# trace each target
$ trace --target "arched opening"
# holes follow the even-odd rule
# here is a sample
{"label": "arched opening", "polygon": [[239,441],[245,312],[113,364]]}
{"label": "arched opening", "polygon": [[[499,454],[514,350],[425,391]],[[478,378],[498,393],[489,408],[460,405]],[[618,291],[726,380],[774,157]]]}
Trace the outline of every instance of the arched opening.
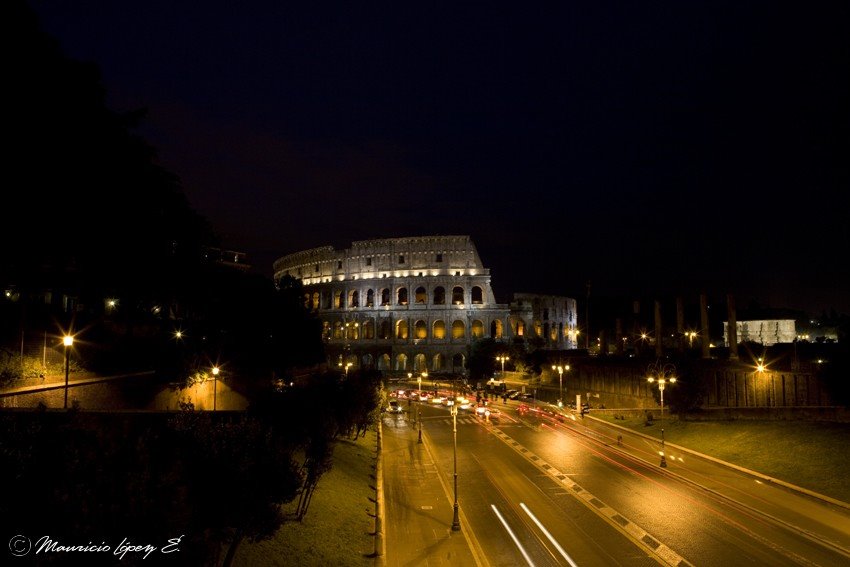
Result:
{"label": "arched opening", "polygon": [[459,305],[464,303],[464,289],[459,286],[455,286],[452,291],[452,304]]}
{"label": "arched opening", "polygon": [[446,301],[446,295],[445,288],[439,286],[434,289],[433,296],[433,303],[436,305],[444,305]]}
{"label": "arched opening", "polygon": [[407,321],[402,319],[402,320],[397,321],[396,326],[396,331],[395,338],[402,340],[408,340],[408,325]]}
{"label": "arched opening", "polygon": [[465,324],[460,320],[455,320],[452,324],[452,339],[463,339],[465,336]]}
{"label": "arched opening", "polygon": [[374,368],[373,358],[371,354],[365,354],[362,356],[361,363],[362,367],[366,369],[370,369]]}
{"label": "arched opening", "polygon": [[471,300],[472,304],[483,304],[483,292],[482,288],[478,286],[474,286],[471,290]]}
{"label": "arched opening", "polygon": [[333,291],[334,299],[334,308],[338,309],[342,307],[342,292],[340,291],[335,291],[334,293]]}
{"label": "arched opening", "polygon": [[369,307],[374,307],[374,299],[375,299],[374,295],[374,290],[370,289],[368,289],[366,295],[366,306]]}
{"label": "arched opening", "polygon": [[534,321],[533,328],[534,326],[534,333],[536,337],[544,337],[543,333],[543,329],[542,325],[540,321]]}
{"label": "arched opening", "polygon": [[433,356],[432,369],[434,371],[438,371],[443,370],[444,364],[444,359],[443,355],[438,353]]}
{"label": "arched opening", "polygon": [[501,320],[495,319],[497,320],[492,321],[491,326],[491,337],[498,339],[503,339],[503,325]]}
{"label": "arched opening", "polygon": [[383,320],[381,323],[379,337],[381,339],[391,339],[392,335],[392,328],[391,324],[389,320]]}
{"label": "arched opening", "polygon": [[381,292],[381,306],[385,306],[390,305],[390,291],[388,288],[384,288]]}
{"label": "arched opening", "polygon": [[334,322],[333,338],[336,339],[342,339],[343,337],[343,327],[341,322],[339,321]]}
{"label": "arched opening", "polygon": [[328,340],[332,337],[332,333],[331,326],[330,322],[326,321],[323,322],[322,336],[324,340]]}
{"label": "arched opening", "polygon": [[424,287],[421,286],[416,288],[415,293],[415,304],[425,304],[427,300],[427,295],[426,291]]}
{"label": "arched opening", "polygon": [[397,305],[408,305],[408,291],[406,287],[400,287],[397,291]]}
{"label": "arched opening", "polygon": [[358,340],[359,336],[359,323],[355,322],[345,322],[346,334],[346,338],[349,340]]}
{"label": "arched opening", "polygon": [[396,358],[395,371],[406,371],[408,363],[408,358],[406,354],[399,354]]}
{"label": "arched opening", "polygon": [[359,306],[359,297],[360,295],[358,290],[353,290],[349,292],[348,301],[348,305],[355,308]]}
{"label": "arched opening", "polygon": [[311,306],[313,310],[315,310],[319,309],[320,305],[320,296],[319,292],[314,292],[312,295],[312,302]]}
{"label": "arched opening", "polygon": [[365,320],[362,328],[363,332],[363,339],[375,339],[375,326],[373,318]]}
{"label": "arched opening", "polygon": [[471,328],[471,334],[473,339],[478,339],[483,338],[484,334],[484,326],[481,320],[473,320]]}
{"label": "arched opening", "polygon": [[432,338],[442,340],[446,338],[446,326],[444,321],[440,320],[435,321],[433,325]]}
{"label": "arched opening", "polygon": [[462,353],[458,353],[452,356],[452,371],[457,372],[463,371],[465,367],[465,357]]}
{"label": "arched opening", "polygon": [[384,354],[379,357],[378,362],[378,366],[379,370],[387,371],[391,369],[391,363],[389,354]]}
{"label": "arched opening", "polygon": [[516,322],[515,336],[522,337],[525,335],[525,327],[526,327],[525,323],[522,319],[518,319]]}
{"label": "arched opening", "polygon": [[414,325],[414,339],[427,339],[427,325],[425,321],[421,320],[417,320]]}
{"label": "arched opening", "polygon": [[331,309],[332,305],[332,294],[327,291],[322,292],[322,309]]}
{"label": "arched opening", "polygon": [[420,372],[424,372],[428,370],[426,360],[425,354],[416,354],[414,358],[414,372],[418,373]]}

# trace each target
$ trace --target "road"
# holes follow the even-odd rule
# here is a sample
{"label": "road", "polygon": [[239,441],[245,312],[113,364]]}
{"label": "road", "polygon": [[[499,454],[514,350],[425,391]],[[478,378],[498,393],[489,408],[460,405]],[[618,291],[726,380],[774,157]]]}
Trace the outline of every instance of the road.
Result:
{"label": "road", "polygon": [[[639,435],[620,432],[590,418],[558,421],[534,412],[518,415],[517,404],[499,405],[504,414],[496,424],[468,414],[458,414],[457,428],[458,497],[462,530],[475,563],[482,565],[783,565],[838,565],[850,563],[850,515],[846,509],[761,480],[746,473],[667,446],[668,468],[658,467],[658,443]],[[429,529],[436,535],[452,523],[454,451],[451,415],[446,408],[421,404],[423,443],[410,446],[410,458],[432,466],[431,483],[423,476],[416,491],[435,490],[443,493],[427,500],[442,511]],[[415,558],[430,557],[425,535],[417,541],[398,541],[390,498],[403,490],[398,483],[387,497],[387,565],[417,564]],[[418,427],[409,413],[389,418],[396,434],[405,431],[415,440]],[[405,545],[405,554],[396,553],[398,545]]]}

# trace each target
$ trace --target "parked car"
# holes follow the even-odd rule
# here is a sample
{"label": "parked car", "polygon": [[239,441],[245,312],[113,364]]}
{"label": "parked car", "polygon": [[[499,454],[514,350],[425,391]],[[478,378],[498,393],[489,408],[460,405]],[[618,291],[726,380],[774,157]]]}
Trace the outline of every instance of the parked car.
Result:
{"label": "parked car", "polygon": [[402,413],[403,409],[397,400],[390,400],[388,404],[387,412],[392,413]]}

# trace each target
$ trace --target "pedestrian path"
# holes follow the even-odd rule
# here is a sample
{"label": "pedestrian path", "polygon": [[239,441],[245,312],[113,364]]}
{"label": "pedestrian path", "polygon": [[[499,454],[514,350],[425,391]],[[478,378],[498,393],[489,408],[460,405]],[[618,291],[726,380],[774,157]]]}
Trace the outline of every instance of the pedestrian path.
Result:
{"label": "pedestrian path", "polygon": [[388,567],[417,566],[480,566],[485,565],[471,549],[464,531],[452,531],[453,510],[451,498],[429,450],[427,433],[423,437],[423,442],[419,443],[419,431],[407,420],[390,419],[383,419],[382,434],[385,547],[380,564]]}

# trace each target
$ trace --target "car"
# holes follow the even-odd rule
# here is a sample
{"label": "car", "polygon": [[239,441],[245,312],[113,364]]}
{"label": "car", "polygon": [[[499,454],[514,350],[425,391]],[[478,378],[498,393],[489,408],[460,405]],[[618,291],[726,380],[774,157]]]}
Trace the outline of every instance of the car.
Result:
{"label": "car", "polygon": [[402,413],[403,409],[397,400],[390,400],[388,404],[387,413]]}

